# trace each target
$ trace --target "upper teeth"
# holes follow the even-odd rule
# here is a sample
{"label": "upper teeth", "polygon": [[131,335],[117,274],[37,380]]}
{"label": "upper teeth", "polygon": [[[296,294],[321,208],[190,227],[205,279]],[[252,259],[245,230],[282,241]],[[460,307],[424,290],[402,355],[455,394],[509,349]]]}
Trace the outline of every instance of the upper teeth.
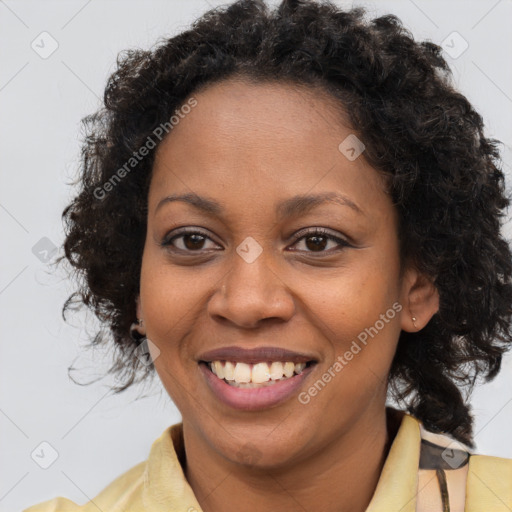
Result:
{"label": "upper teeth", "polygon": [[238,383],[264,383],[273,380],[292,377],[294,373],[301,374],[307,363],[279,362],[272,362],[270,365],[266,362],[261,362],[254,364],[249,364],[240,362],[220,361],[214,361],[208,364],[212,371],[217,377]]}

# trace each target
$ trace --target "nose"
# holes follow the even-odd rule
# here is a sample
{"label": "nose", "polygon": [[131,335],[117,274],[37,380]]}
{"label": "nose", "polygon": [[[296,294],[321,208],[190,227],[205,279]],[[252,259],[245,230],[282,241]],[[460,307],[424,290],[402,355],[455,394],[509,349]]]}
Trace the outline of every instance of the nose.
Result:
{"label": "nose", "polygon": [[273,265],[271,261],[271,254],[263,252],[253,262],[246,261],[236,253],[232,256],[234,260],[230,270],[218,284],[218,289],[212,296],[208,305],[208,311],[211,317],[217,320],[228,322],[242,328],[250,329],[255,328],[271,319],[279,319],[279,321],[287,321],[292,317],[295,311],[295,304],[293,295],[288,285],[279,275],[278,265]]}

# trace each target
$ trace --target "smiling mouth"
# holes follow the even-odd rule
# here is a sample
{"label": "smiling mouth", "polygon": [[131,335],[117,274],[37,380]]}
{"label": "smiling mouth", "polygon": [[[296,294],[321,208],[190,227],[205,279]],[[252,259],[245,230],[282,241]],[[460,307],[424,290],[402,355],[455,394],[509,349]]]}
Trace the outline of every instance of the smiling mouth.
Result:
{"label": "smiling mouth", "polygon": [[214,361],[200,361],[200,364],[206,365],[213,374],[218,378],[233,387],[242,388],[255,388],[271,386],[300,374],[308,367],[317,363],[313,360],[305,362],[296,363],[289,361],[282,362],[276,361],[272,361],[253,363],[248,363],[232,361],[225,361],[218,360]]}

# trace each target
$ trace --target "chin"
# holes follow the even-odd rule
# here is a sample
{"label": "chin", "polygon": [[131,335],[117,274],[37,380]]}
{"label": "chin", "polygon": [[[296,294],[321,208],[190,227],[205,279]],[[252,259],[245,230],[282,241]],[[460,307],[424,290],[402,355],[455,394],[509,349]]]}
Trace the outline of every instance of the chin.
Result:
{"label": "chin", "polygon": [[298,442],[294,442],[292,438],[288,437],[286,443],[277,437],[273,441],[269,438],[272,434],[268,435],[268,429],[262,436],[257,439],[253,438],[249,435],[244,436],[246,440],[235,447],[233,438],[229,446],[218,447],[219,452],[234,463],[250,468],[265,470],[278,469],[283,466],[287,466],[301,454],[300,446]]}

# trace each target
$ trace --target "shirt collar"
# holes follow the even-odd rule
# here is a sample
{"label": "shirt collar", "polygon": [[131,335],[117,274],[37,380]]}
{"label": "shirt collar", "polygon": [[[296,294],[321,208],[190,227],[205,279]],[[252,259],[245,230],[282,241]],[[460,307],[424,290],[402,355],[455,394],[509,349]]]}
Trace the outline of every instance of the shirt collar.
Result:
{"label": "shirt collar", "polygon": [[404,413],[399,429],[393,442],[382,470],[375,492],[366,512],[415,512],[416,508],[417,480],[421,443],[420,422],[411,415]]}
{"label": "shirt collar", "polygon": [[[184,474],[178,455],[184,453],[182,423],[178,423],[167,428],[159,438],[152,444],[144,475],[143,503],[146,509],[155,512],[203,512]],[[420,421],[404,412],[398,431],[390,449],[373,496],[366,512],[416,512],[417,475],[420,452]]]}

